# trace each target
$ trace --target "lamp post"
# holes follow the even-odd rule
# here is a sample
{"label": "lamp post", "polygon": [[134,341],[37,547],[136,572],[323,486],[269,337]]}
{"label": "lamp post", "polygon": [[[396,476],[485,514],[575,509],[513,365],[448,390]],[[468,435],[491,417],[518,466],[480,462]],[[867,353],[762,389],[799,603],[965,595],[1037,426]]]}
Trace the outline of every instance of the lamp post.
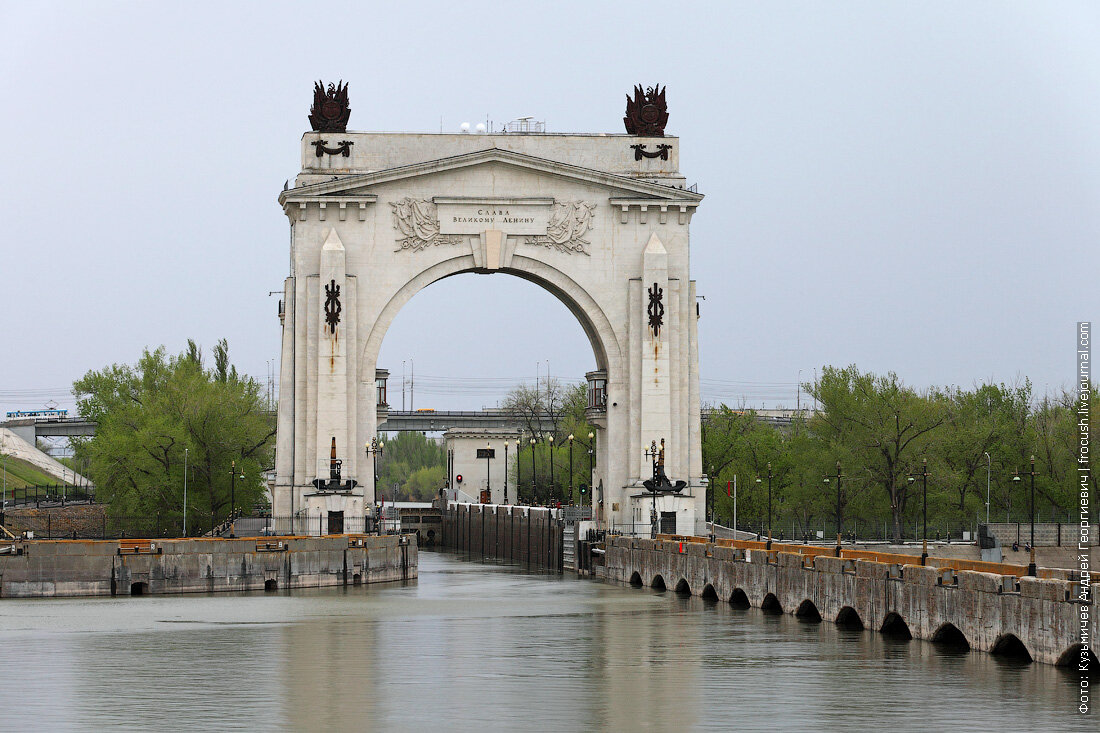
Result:
{"label": "lamp post", "polygon": [[651,521],[651,539],[656,539],[657,533],[657,521],[656,500],[658,476],[658,458],[659,454],[657,445],[655,440],[653,440],[649,449],[644,449],[644,455],[652,460],[652,498]]}
{"label": "lamp post", "polygon": [[920,476],[922,480],[923,527],[922,534],[922,545],[921,566],[926,565],[928,556],[927,537],[927,479],[929,475],[927,468],[927,458],[922,459],[922,466],[921,473],[917,474],[910,474],[907,480],[911,483],[915,482],[915,476]]}
{"label": "lamp post", "polygon": [[[840,557],[841,553],[842,541],[841,490],[842,474],[839,460],[836,465],[837,470],[836,479],[836,500],[837,498],[836,508],[837,544],[836,542],[835,556]],[[830,477],[826,476],[822,482],[826,485],[830,483]]]}
{"label": "lamp post", "polygon": [[236,478],[235,459],[231,463],[231,504],[229,514],[231,523],[230,530],[230,537],[235,538],[233,518],[234,520],[235,498],[235,482]]}
{"label": "lamp post", "polygon": [[548,493],[548,505],[551,498],[552,498],[555,490],[554,471],[553,448],[554,436],[552,433],[548,438],[548,453],[550,477],[550,485]]}
{"label": "lamp post", "polygon": [[492,452],[491,443],[487,441],[485,453],[486,459],[486,468],[487,472],[486,483],[486,490],[489,498],[489,502],[492,503],[491,488],[491,482],[490,465]]}
{"label": "lamp post", "polygon": [[986,518],[987,524],[989,524],[990,518],[990,484],[991,462],[991,458],[989,452],[984,452],[984,454],[987,459],[987,493],[986,504],[987,514]]}
{"label": "lamp post", "polygon": [[532,490],[531,498],[532,502],[537,502],[536,467],[535,456],[536,439],[533,434],[530,439],[532,470],[531,478]]}
{"label": "lamp post", "polygon": [[573,505],[574,499],[574,487],[573,464],[573,448],[574,434],[570,433],[568,436],[569,446],[569,503]]}
{"label": "lamp post", "polygon": [[588,436],[589,440],[588,450],[589,462],[589,484],[591,492],[590,501],[591,505],[594,506],[594,480],[593,476],[594,472],[594,442],[595,436],[594,432],[589,432]]}
{"label": "lamp post", "polygon": [[187,535],[187,482],[188,460],[188,448],[185,447],[183,486],[183,506],[182,529],[182,534],[185,538]]}
{"label": "lamp post", "polygon": [[[371,453],[372,463],[372,501],[377,504],[378,489],[377,459],[378,455],[384,453],[384,441],[376,436],[374,436],[366,447],[366,452]],[[381,532],[381,518],[379,515],[378,520],[378,527],[379,535]]]}
{"label": "lamp post", "polygon": [[[1035,457],[1033,454],[1030,458],[1031,494],[1030,499],[1030,555],[1028,573],[1031,576],[1036,576],[1035,541],[1034,527],[1035,523],[1035,477],[1037,474],[1035,470]],[[1013,478],[1013,482],[1017,482],[1021,481],[1018,471]]]}
{"label": "lamp post", "polygon": [[[768,520],[767,524],[768,528],[768,537],[766,545],[766,549],[770,550],[772,543],[772,480],[773,476],[771,462],[767,462],[768,474]],[[755,483],[762,483],[761,478],[757,477]]]}

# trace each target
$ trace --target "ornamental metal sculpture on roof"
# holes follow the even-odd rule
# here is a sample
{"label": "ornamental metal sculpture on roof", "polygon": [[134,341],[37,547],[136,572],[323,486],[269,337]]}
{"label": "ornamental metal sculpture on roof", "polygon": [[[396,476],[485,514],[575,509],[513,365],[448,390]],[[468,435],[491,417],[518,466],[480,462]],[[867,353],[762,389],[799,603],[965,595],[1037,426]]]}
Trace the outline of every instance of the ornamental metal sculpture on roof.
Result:
{"label": "ornamental metal sculpture on roof", "polygon": [[308,117],[313,131],[320,132],[346,132],[347,124],[350,117],[350,109],[348,95],[348,85],[341,82],[337,84],[329,83],[327,93],[321,80],[315,83],[314,100]]}
{"label": "ornamental metal sculpture on roof", "polygon": [[627,94],[627,106],[624,121],[627,133],[633,135],[663,137],[668,118],[665,89],[659,85],[651,86],[644,90],[641,85],[635,85],[633,99]]}

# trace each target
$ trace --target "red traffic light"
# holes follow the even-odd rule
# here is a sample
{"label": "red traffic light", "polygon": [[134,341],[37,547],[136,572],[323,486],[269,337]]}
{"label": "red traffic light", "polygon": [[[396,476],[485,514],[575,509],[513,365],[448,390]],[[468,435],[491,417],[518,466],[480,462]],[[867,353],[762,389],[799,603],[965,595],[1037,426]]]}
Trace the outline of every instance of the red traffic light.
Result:
{"label": "red traffic light", "polygon": [[459,475],[456,475],[456,483],[462,483],[463,479],[463,477],[460,473]]}

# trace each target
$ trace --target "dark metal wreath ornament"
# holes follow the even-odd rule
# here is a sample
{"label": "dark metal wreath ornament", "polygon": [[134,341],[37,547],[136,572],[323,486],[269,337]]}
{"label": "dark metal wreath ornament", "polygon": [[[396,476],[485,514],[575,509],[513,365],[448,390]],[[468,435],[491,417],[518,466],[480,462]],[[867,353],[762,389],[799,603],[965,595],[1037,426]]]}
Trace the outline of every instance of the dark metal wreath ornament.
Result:
{"label": "dark metal wreath ornament", "polygon": [[643,93],[642,85],[635,85],[633,99],[627,94],[627,105],[624,123],[628,134],[642,136],[663,137],[668,118],[667,106],[665,96],[665,89],[659,85],[647,88]]}
{"label": "dark metal wreath ornament", "polygon": [[322,132],[346,132],[347,124],[350,117],[350,109],[348,97],[348,85],[341,82],[337,84],[329,83],[327,93],[321,81],[315,82],[314,99],[309,116],[309,121],[313,131]]}

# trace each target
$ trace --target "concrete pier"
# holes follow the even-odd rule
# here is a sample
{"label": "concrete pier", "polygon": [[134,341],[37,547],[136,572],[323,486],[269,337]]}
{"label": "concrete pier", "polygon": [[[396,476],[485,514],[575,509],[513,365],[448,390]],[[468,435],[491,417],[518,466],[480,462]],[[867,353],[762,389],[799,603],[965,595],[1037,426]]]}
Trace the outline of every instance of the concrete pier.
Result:
{"label": "concrete pier", "polygon": [[[931,641],[965,642],[970,648],[995,653],[1012,653],[1041,662],[1076,667],[1081,656],[1081,630],[1084,623],[1091,643],[1100,629],[1095,611],[1100,584],[1091,584],[1091,603],[1079,602],[1082,586],[1075,580],[1006,575],[915,564],[905,564],[773,550],[736,548],[700,542],[609,537],[606,544],[607,579],[661,588],[838,623],[853,623],[875,631],[891,632]],[[1092,669],[1096,670],[1096,652],[1091,652]]]}
{"label": "concrete pier", "polygon": [[44,541],[17,541],[0,544],[0,597],[21,597],[94,596],[289,589],[383,582],[417,577],[417,544],[414,536],[391,536],[336,535],[321,537],[259,537],[232,539],[169,539],[94,541],[76,540]]}

